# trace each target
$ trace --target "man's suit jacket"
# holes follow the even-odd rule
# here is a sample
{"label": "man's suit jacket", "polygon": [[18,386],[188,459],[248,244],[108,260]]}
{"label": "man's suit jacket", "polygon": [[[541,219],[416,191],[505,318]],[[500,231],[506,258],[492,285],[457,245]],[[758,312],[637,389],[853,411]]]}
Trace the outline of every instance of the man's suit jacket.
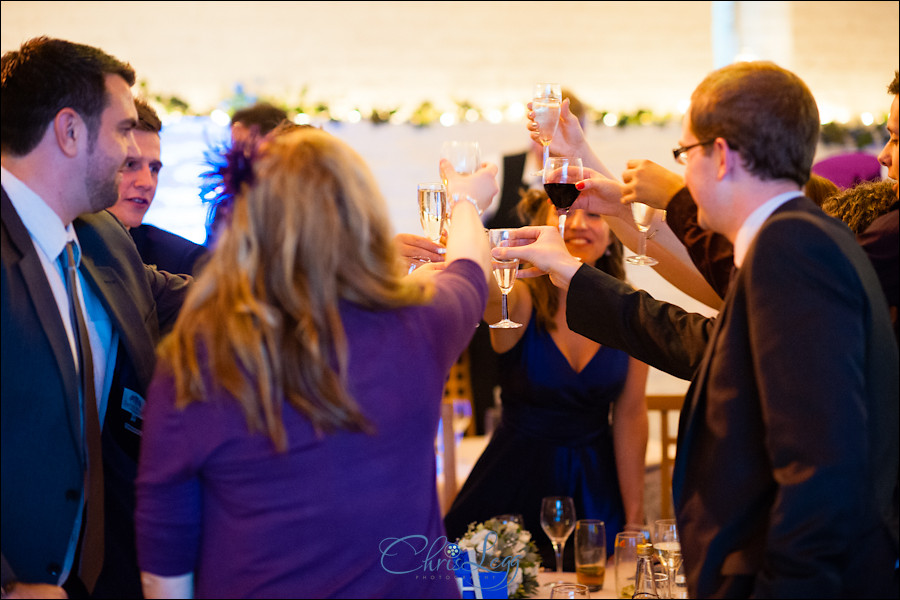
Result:
{"label": "man's suit jacket", "polygon": [[600,343],[620,348],[653,366],[692,381],[681,415],[673,482],[673,495],[691,597],[879,597],[896,594],[898,438],[898,349],[891,332],[885,300],[870,262],[846,226],[827,216],[805,197],[786,202],[764,223],[734,279],[717,319],[708,319],[656,300],[594,269],[582,266],[569,284],[566,319],[572,329]]}
{"label": "man's suit jacket", "polygon": [[[4,189],[2,193],[2,273],[0,279],[2,294],[2,437],[2,549],[5,579],[11,575],[23,582],[57,583],[82,495],[84,469],[78,395],[79,382],[64,325],[33,243]],[[171,328],[188,288],[188,279],[160,272],[143,264],[125,228],[106,211],[78,218],[74,223],[82,250],[82,273],[105,308],[118,335],[119,345],[102,435],[106,512],[106,548],[104,568],[95,588],[96,596],[141,595],[133,544],[133,486],[140,433],[142,399],[153,372],[160,327]]]}
{"label": "man's suit jacket", "polygon": [[155,266],[160,270],[172,273],[194,275],[198,261],[206,256],[207,248],[168,231],[148,224],[143,224],[138,227],[129,229],[132,238],[144,263]]}

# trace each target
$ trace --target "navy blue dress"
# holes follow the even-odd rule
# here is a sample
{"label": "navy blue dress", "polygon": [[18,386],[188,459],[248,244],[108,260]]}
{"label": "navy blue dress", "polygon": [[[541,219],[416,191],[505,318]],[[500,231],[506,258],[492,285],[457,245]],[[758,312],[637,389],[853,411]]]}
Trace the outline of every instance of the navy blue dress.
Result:
{"label": "navy blue dress", "polygon": [[[608,552],[612,552],[615,534],[623,528],[625,520],[618,480],[610,421],[610,408],[623,392],[630,358],[624,352],[602,346],[581,372],[574,371],[547,331],[537,326],[537,317],[533,314],[521,340],[509,351],[499,356],[503,408],[501,422],[444,519],[448,538],[454,541],[464,534],[469,523],[508,513],[519,513],[542,554],[544,566],[555,569],[555,556],[551,544],[540,525],[541,498],[548,496],[571,496],[574,500],[577,518],[601,519],[605,522]],[[564,552],[564,568],[574,572],[573,536],[569,537]]]}

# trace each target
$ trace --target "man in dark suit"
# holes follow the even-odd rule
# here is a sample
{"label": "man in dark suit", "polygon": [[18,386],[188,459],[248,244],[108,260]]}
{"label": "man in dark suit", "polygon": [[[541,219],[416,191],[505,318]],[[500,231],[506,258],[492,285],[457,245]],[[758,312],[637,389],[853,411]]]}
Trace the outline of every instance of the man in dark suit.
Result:
{"label": "man in dark suit", "polygon": [[118,201],[109,209],[129,231],[145,264],[156,266],[160,270],[172,273],[195,275],[194,266],[206,255],[206,247],[165,230],[142,222],[154,199],[158,183],[159,173],[162,169],[160,135],[162,124],[154,109],[143,99],[135,98],[138,122],[133,134],[139,154],[127,156],[120,180]]}
{"label": "man in dark suit", "polygon": [[131,89],[135,79],[133,68],[96,48],[42,36],[3,56],[0,110],[0,160],[2,164],[2,272],[2,396],[2,581],[4,597],[60,597],[68,596],[141,597],[133,538],[133,490],[144,394],[155,365],[155,346],[161,331],[172,325],[191,281],[144,265],[125,229],[106,209],[117,200],[117,178],[127,155],[137,155],[133,132],[137,118]]}
{"label": "man in dark suit", "polygon": [[[493,252],[530,261],[567,291],[567,318],[570,328],[596,341],[625,350],[640,360],[692,382],[681,414],[673,493],[690,597],[897,597],[898,540],[896,491],[898,470],[898,353],[885,300],[872,265],[849,230],[802,195],[816,147],[819,124],[815,100],[801,79],[771,63],[735,63],[710,74],[695,91],[676,154],[686,164],[685,181],[697,204],[700,225],[724,235],[734,246],[736,273],[718,317],[711,320],[661,302],[569,257],[554,228],[529,228],[518,233],[519,239],[533,244]],[[590,209],[593,195],[582,193],[574,207]]]}

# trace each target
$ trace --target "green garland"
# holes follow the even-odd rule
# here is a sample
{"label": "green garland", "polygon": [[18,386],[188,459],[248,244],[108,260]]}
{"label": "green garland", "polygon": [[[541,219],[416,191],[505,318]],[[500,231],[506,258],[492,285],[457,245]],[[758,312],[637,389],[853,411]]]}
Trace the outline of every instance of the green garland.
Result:
{"label": "green garland", "polygon": [[[833,122],[822,125],[819,138],[824,145],[850,147],[860,150],[874,146],[881,148],[889,138],[886,130],[887,114],[883,114],[878,122],[870,125],[857,124],[844,124]],[[262,98],[246,93],[242,86],[238,85],[233,95],[221,103],[219,108],[231,115],[237,110],[263,100],[285,107],[291,117],[302,114],[307,115],[311,121],[327,120],[334,123],[343,122],[333,112],[327,103],[306,101],[307,87],[301,91],[299,100],[293,104],[277,99]],[[657,114],[647,109],[639,109],[632,113],[614,113],[587,107],[588,120],[598,126],[607,126],[611,114],[616,120],[613,126],[620,128],[639,126],[666,126],[680,121],[680,116],[669,114]],[[205,114],[193,110],[186,101],[177,96],[149,93],[146,82],[142,81],[139,85],[145,97],[152,99],[165,113],[198,116]],[[429,127],[438,124],[443,113],[431,101],[424,101],[402,122],[417,127]],[[456,122],[487,120],[486,112],[467,101],[455,101]],[[400,108],[373,109],[368,116],[360,114],[360,120],[367,120],[376,125],[396,123],[394,118]]]}

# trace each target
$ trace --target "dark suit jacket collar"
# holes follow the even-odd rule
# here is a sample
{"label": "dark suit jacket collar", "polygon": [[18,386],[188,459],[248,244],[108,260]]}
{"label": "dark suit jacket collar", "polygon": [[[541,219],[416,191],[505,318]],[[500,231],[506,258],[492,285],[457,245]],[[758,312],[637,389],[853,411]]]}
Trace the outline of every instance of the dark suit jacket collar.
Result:
{"label": "dark suit jacket collar", "polygon": [[[81,434],[80,409],[78,405],[79,391],[79,382],[67,334],[57,305],[36,249],[28,231],[23,224],[4,189],[0,195],[0,211],[2,222],[10,247],[4,246],[4,263],[7,268],[18,271],[26,286],[31,300],[41,324],[41,327],[49,342],[66,389],[67,408],[69,424],[75,438],[80,442]],[[29,343],[26,339],[21,343]]]}

